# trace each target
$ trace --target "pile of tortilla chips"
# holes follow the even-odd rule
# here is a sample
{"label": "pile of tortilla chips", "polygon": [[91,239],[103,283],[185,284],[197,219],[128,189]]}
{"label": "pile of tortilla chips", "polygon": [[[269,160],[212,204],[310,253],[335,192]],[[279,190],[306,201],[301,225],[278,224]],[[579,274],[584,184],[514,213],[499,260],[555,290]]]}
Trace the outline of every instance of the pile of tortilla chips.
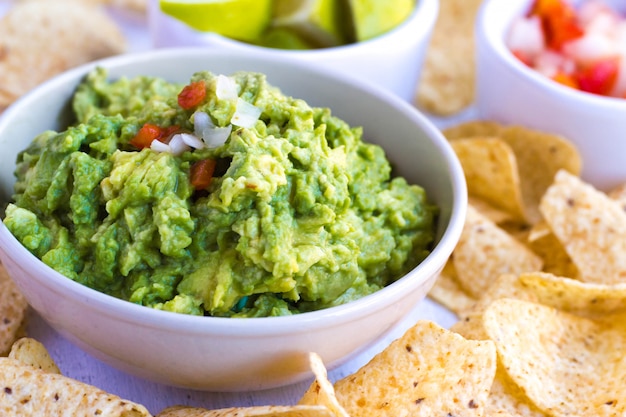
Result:
{"label": "pile of tortilla chips", "polygon": [[0,18],[0,98],[0,112],[21,96],[44,81],[64,71],[84,63],[125,52],[128,44],[121,29],[103,7],[108,6],[117,8],[144,12],[146,0],[20,0],[13,2],[7,13]]}
{"label": "pile of tortilla chips", "polygon": [[[315,379],[296,404],[208,409],[173,404],[155,415],[159,417],[331,417],[424,416],[461,417],[626,416],[626,232],[626,186],[604,193],[579,179],[581,161],[576,149],[565,139],[519,127],[485,122],[471,122],[444,131],[464,167],[471,199],[461,240],[429,296],[455,312],[459,319],[449,330],[422,319],[355,373],[331,383],[322,359],[313,352],[308,357]],[[0,357],[0,415],[44,416],[109,416],[130,417],[151,416],[143,406],[62,375],[43,345],[31,338],[18,338],[26,303],[7,278],[0,280],[0,306],[6,327],[0,333],[0,340],[10,349],[7,357]]]}

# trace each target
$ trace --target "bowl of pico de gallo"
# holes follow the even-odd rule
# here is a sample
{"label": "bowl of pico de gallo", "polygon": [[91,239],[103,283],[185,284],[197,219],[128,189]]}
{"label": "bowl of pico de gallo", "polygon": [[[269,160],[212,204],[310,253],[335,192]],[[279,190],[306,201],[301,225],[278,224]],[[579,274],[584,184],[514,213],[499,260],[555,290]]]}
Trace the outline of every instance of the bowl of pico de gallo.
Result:
{"label": "bowl of pico de gallo", "polygon": [[495,0],[485,0],[479,12],[475,27],[477,72],[476,87],[476,106],[480,117],[510,124],[518,124],[562,135],[576,144],[583,156],[583,178],[600,189],[608,190],[626,181],[626,3],[622,0],[510,0],[506,2]]}

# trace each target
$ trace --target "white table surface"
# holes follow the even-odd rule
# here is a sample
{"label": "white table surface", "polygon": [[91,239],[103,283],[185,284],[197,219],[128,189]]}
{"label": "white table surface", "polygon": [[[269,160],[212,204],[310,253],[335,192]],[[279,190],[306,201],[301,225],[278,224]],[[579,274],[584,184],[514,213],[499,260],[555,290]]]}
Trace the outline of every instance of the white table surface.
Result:
{"label": "white table surface", "polygon": [[[225,393],[196,391],[162,385],[123,373],[92,357],[61,336],[33,311],[29,311],[27,319],[27,334],[43,343],[46,347],[64,375],[93,385],[126,399],[145,405],[151,413],[155,414],[168,406],[180,404],[210,408],[219,408],[235,406],[268,405],[288,405],[296,403],[309,385],[308,381],[298,384],[266,391]],[[457,320],[454,315],[433,301],[426,299],[416,307],[408,317],[385,337],[367,350],[336,369],[329,371],[329,378],[334,381],[354,372],[420,319],[432,320],[444,327],[448,327]],[[120,23],[129,41],[129,51],[142,51],[152,48],[148,33],[147,23],[143,17],[117,13],[113,13],[114,18]],[[471,109],[451,119],[431,119],[439,128],[474,116]],[[12,0],[0,0],[0,16],[5,13]]]}

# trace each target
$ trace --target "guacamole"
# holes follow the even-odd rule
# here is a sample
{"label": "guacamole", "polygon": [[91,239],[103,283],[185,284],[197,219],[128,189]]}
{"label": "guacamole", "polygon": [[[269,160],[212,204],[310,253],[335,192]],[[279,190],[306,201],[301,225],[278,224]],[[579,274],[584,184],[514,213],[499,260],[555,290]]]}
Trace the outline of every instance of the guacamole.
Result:
{"label": "guacamole", "polygon": [[4,224],[34,255],[65,276],[94,289],[140,305],[181,313],[227,317],[262,317],[294,314],[342,304],[379,290],[412,269],[427,256],[434,240],[437,207],[430,203],[424,189],[392,174],[392,169],[381,147],[363,142],[361,130],[332,115],[330,109],[311,107],[303,100],[286,96],[258,73],[240,72],[227,76],[199,71],[186,86],[147,76],[109,80],[105,69],[98,68],[88,75],[75,92],[72,105],[75,120],[64,132],[44,131],[18,156],[13,202],[7,206]]}

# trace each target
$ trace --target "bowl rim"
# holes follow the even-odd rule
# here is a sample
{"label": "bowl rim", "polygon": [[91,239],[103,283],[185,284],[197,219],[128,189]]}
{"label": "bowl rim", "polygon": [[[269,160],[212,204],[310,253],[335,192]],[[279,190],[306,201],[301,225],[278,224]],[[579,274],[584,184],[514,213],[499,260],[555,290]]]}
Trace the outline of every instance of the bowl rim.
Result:
{"label": "bowl rim", "polygon": [[[217,334],[235,336],[271,335],[308,328],[325,327],[330,323],[337,325],[349,321],[357,314],[371,314],[387,305],[384,299],[393,298],[399,293],[404,293],[422,284],[429,276],[437,274],[451,253],[459,238],[463,227],[467,205],[467,189],[461,165],[452,148],[439,130],[421,112],[399,97],[383,88],[329,69],[294,60],[284,59],[290,65],[303,70],[315,72],[324,77],[330,77],[370,94],[378,96],[419,125],[438,148],[448,165],[453,198],[450,210],[450,219],[441,234],[439,241],[427,258],[402,278],[372,294],[339,306],[289,316],[250,318],[231,318],[196,316],[153,309],[116,298],[83,285],[61,274],[45,264],[23,246],[0,220],[0,253],[16,262],[27,261],[31,266],[39,284],[49,287],[53,291],[71,292],[76,300],[121,321],[139,323],[147,327],[163,329],[174,329],[178,332],[195,333],[206,333],[208,329]],[[144,52],[124,54],[87,63],[51,78],[15,101],[0,117],[0,133],[13,116],[26,108],[42,94],[68,82],[74,82],[96,67],[114,68],[138,61],[146,61],[162,55],[177,58],[198,54],[226,57],[238,57],[269,62],[275,60],[270,57],[232,51],[210,50],[200,47],[158,49]],[[247,329],[245,335],[240,332],[243,328]],[[211,328],[206,329],[208,322]]]}
{"label": "bowl rim", "polygon": [[[399,37],[406,39],[421,39],[429,36],[430,32],[436,21],[439,11],[439,0],[417,0],[412,12],[405,20],[393,28],[382,34],[370,39],[354,43],[325,48],[304,50],[292,50],[260,46],[240,41],[215,33],[205,33],[189,27],[169,16],[165,15],[168,19],[172,19],[181,25],[202,43],[240,49],[253,52],[270,53],[278,55],[309,56],[313,58],[320,58],[355,53],[370,46],[382,46]],[[155,9],[152,13],[161,13],[157,5],[149,6]]]}
{"label": "bowl rim", "polygon": [[598,95],[582,91],[559,84],[525,65],[513,55],[505,43],[505,37],[514,19],[527,11],[530,7],[532,0],[511,0],[515,3],[494,0],[484,0],[479,9],[475,26],[475,34],[480,43],[484,46],[503,64],[522,82],[532,84],[546,92],[549,96],[558,97],[573,102],[578,105],[592,105],[604,110],[617,111],[626,111],[626,98],[622,98]]}

